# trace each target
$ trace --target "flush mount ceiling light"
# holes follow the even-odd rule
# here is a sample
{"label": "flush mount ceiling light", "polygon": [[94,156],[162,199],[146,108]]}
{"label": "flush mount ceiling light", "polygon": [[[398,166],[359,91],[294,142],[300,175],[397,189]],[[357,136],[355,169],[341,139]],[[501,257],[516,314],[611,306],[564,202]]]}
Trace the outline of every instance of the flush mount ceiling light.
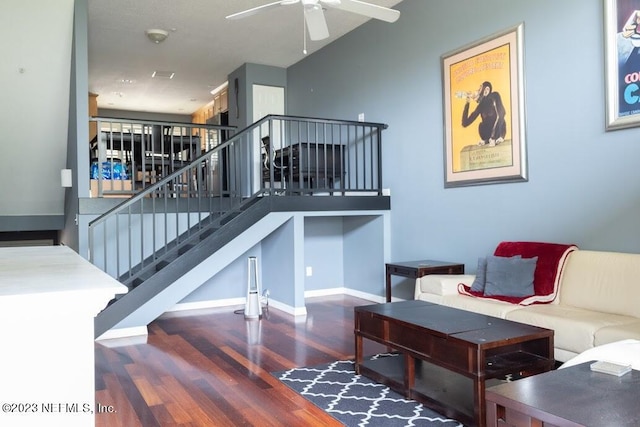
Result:
{"label": "flush mount ceiling light", "polygon": [[160,29],[149,29],[145,31],[145,33],[150,40],[157,44],[162,42],[163,41],[168,37],[169,33],[168,31]]}

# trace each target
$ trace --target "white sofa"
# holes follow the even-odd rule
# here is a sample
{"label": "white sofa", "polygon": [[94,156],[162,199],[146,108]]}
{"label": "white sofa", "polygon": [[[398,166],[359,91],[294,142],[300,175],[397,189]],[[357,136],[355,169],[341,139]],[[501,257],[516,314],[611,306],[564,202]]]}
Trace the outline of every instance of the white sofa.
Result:
{"label": "white sofa", "polygon": [[556,297],[550,302],[524,305],[482,297],[465,295],[463,284],[470,287],[475,275],[429,275],[416,280],[415,299],[426,301],[547,328],[554,330],[555,359],[564,362],[593,347],[626,339],[640,339],[640,254],[580,250],[576,248],[568,253],[558,269]]}

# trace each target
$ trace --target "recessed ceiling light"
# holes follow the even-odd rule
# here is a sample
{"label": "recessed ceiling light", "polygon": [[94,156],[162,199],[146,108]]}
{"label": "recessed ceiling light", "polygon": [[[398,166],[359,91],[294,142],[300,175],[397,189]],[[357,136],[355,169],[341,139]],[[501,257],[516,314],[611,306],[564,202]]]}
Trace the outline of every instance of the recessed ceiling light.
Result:
{"label": "recessed ceiling light", "polygon": [[175,76],[175,72],[167,71],[154,71],[152,75],[152,78],[162,78],[171,79]]}
{"label": "recessed ceiling light", "polygon": [[121,84],[131,84],[135,83],[135,80],[131,79],[118,79],[117,82]]}
{"label": "recessed ceiling light", "polygon": [[154,71],[151,75],[152,78],[156,79],[171,79],[177,74],[172,71]]}

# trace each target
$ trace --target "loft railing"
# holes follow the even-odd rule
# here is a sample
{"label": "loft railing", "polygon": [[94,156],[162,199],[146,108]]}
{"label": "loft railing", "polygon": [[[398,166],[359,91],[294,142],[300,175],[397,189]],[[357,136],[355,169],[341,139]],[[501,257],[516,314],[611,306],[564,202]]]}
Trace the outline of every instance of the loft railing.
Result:
{"label": "loft railing", "polygon": [[118,196],[127,197],[158,181],[186,165],[203,153],[208,151],[235,134],[235,127],[154,121],[128,120],[113,118],[91,117],[90,122],[95,123],[97,131],[90,144],[90,180],[91,197]]}
{"label": "loft railing", "polygon": [[259,197],[274,195],[382,195],[381,140],[383,124],[269,115],[205,152],[183,167],[168,174],[89,223],[90,261],[113,276],[125,282],[145,269],[151,269],[160,262],[174,256],[181,247],[229,220],[247,204]]}

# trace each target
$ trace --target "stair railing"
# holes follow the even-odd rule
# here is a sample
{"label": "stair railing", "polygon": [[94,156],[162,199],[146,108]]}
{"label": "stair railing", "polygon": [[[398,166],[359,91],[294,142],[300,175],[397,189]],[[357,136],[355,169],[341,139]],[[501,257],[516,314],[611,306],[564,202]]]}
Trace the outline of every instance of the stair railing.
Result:
{"label": "stair railing", "polygon": [[258,197],[274,195],[382,195],[382,132],[387,126],[383,124],[297,117],[269,115],[232,136],[187,164],[143,189],[89,223],[89,258],[92,263],[125,283],[166,259],[173,258],[180,249],[214,227],[221,226],[250,201]]}

